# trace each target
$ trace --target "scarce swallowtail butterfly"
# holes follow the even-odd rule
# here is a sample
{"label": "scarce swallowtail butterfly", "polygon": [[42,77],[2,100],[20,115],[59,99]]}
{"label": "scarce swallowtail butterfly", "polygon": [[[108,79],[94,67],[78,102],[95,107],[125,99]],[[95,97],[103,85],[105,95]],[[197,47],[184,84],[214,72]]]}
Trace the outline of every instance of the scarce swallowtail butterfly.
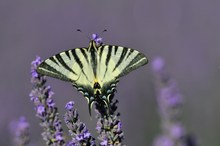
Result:
{"label": "scarce swallowtail butterfly", "polygon": [[88,48],[77,48],[65,51],[60,53],[45,60],[38,66],[37,71],[40,74],[56,78],[65,81],[69,82],[80,92],[84,95],[88,102],[90,116],[91,114],[92,103],[96,102],[101,104],[109,110],[110,97],[114,95],[115,89],[120,77],[121,77],[138,68],[148,63],[148,60],[145,55],[133,49],[125,47],[110,45],[106,45],[102,44],[101,39],[97,35],[93,34],[93,38],[90,42]]}

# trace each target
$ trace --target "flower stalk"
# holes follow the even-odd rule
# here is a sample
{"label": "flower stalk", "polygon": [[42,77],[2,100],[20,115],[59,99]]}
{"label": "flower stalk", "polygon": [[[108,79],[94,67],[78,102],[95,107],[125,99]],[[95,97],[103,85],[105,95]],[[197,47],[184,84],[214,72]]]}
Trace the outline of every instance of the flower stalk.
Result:
{"label": "flower stalk", "polygon": [[180,93],[175,80],[171,78],[166,69],[165,65],[165,61],[161,58],[158,58],[154,59],[152,64],[152,68],[154,72],[156,82],[155,82],[157,94],[157,100],[159,108],[159,112],[161,120],[162,134],[156,138],[153,145],[156,146],[195,146],[197,145],[195,140],[193,136],[188,134],[187,134],[183,125],[181,121],[181,113],[183,101],[183,97]]}
{"label": "flower stalk", "polygon": [[88,130],[85,124],[86,123],[81,122],[79,118],[79,115],[76,109],[74,109],[74,103],[75,102],[71,101],[67,103],[65,107],[67,111],[64,116],[64,119],[65,123],[69,130],[69,133],[72,138],[72,140],[66,145],[70,146],[74,145],[79,146],[95,146],[95,140],[91,135]]}
{"label": "flower stalk", "polygon": [[104,110],[102,105],[99,105],[97,102],[96,105],[96,110],[95,110],[97,114],[96,117],[98,119],[96,129],[99,135],[98,138],[100,141],[100,145],[103,146],[111,145],[112,146],[122,146],[123,144],[122,142],[124,138],[124,134],[122,130],[122,124],[119,118],[118,118],[120,115],[120,113],[116,112],[117,108],[117,105],[118,101],[113,99],[113,94],[110,98],[109,114],[108,115],[104,114],[103,113]]}
{"label": "flower stalk", "polygon": [[25,117],[20,117],[19,120],[15,121],[12,121],[10,124],[10,129],[13,139],[14,144],[13,142],[13,144],[17,146],[27,146],[29,144],[30,138],[29,130],[30,126],[28,122],[27,122]]}
{"label": "flower stalk", "polygon": [[38,74],[36,70],[38,65],[43,61],[38,56],[35,61],[32,62],[31,72],[32,78],[31,76],[31,81],[33,85],[33,88],[30,94],[31,101],[34,103],[35,107],[36,115],[40,120],[40,126],[43,127],[44,131],[42,134],[43,139],[45,140],[47,145],[55,146],[60,145],[64,145],[65,143],[63,135],[63,130],[61,126],[61,122],[59,118],[58,110],[53,99],[52,98],[53,92],[51,91],[51,87],[45,85],[46,81],[46,77],[39,74]]}

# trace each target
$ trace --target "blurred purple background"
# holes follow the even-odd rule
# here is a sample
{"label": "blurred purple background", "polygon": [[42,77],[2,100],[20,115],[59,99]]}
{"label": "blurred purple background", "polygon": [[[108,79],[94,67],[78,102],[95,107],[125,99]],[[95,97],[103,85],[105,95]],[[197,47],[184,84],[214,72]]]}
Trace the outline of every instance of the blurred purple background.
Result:
{"label": "blurred purple background", "polygon": [[[11,120],[17,119],[21,116],[25,116],[31,125],[31,138],[32,143],[38,143],[43,140],[40,135],[42,130],[38,124],[38,120],[35,116],[35,112],[28,96],[31,89],[30,78],[30,64],[37,54],[44,59],[62,51],[72,48],[79,47],[88,47],[89,40],[82,34],[75,31],[80,28],[85,34],[89,36],[93,33],[100,33],[105,29],[109,30],[102,35],[105,44],[119,45],[131,47],[140,51],[147,55],[151,61],[155,56],[161,56],[166,60],[168,69],[171,74],[177,81],[181,92],[184,96],[183,123],[188,132],[195,134],[202,146],[220,146],[220,114],[217,112],[220,111],[220,38],[220,2],[216,0],[209,1],[203,0],[172,0],[168,1],[160,0],[111,0],[107,1],[101,0],[83,0],[79,1],[73,0],[64,1],[56,0],[16,0],[11,1],[5,0],[0,0],[0,47],[1,51],[0,58],[0,119],[0,145],[11,145],[8,125]],[[125,135],[125,142],[128,146],[137,145],[151,145],[154,138],[160,131],[160,123],[157,111],[156,99],[156,95],[153,84],[153,77],[150,65],[146,65],[138,70],[133,72],[120,80],[115,97],[119,100],[119,109]],[[49,78],[48,84],[50,84],[55,93],[54,97],[60,112],[61,118],[64,113],[64,107],[66,102],[70,100],[74,100],[79,111],[81,120],[85,122],[94,135],[96,134],[95,129],[96,122],[94,111],[92,121],[89,116],[86,99],[69,84],[55,79]]]}

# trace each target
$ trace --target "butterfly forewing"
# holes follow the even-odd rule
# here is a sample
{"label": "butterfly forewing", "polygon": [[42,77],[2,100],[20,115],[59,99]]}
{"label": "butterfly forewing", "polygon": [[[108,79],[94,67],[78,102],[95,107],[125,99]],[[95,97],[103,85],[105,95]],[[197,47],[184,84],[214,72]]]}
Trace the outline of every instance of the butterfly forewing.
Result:
{"label": "butterfly forewing", "polygon": [[105,45],[105,46],[99,48],[99,51],[102,52],[100,56],[100,60],[98,70],[101,81],[112,80],[123,76],[127,74],[133,70],[141,66],[145,65],[148,61],[146,57],[144,55],[137,51],[133,49],[124,47],[118,46]]}
{"label": "butterfly forewing", "polygon": [[87,61],[85,60],[87,59],[83,53],[81,52],[84,52],[88,54],[86,48],[77,48],[63,52],[60,53],[47,59],[38,66],[37,71],[42,74],[56,78],[66,81],[69,81],[73,83],[80,84],[85,84],[85,82],[92,82],[94,76],[92,73],[91,67]]}

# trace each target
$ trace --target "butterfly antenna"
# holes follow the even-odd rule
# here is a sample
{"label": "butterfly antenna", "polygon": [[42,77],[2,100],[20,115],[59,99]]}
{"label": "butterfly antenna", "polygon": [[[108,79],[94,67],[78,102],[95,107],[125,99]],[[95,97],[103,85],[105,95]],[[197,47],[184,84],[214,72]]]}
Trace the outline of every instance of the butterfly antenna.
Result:
{"label": "butterfly antenna", "polygon": [[102,32],[102,33],[107,32],[107,29],[104,29]]}
{"label": "butterfly antenna", "polygon": [[104,29],[100,34],[103,35],[106,31],[107,33],[107,29]]}
{"label": "butterfly antenna", "polygon": [[83,31],[81,29],[77,29],[76,31],[81,33],[89,40],[91,40],[89,36],[88,38],[87,34],[86,36],[84,32],[83,34]]}
{"label": "butterfly antenna", "polygon": [[97,35],[100,39],[100,35],[101,37],[106,31],[107,33],[107,29],[105,29],[101,32],[97,33],[94,34]]}

